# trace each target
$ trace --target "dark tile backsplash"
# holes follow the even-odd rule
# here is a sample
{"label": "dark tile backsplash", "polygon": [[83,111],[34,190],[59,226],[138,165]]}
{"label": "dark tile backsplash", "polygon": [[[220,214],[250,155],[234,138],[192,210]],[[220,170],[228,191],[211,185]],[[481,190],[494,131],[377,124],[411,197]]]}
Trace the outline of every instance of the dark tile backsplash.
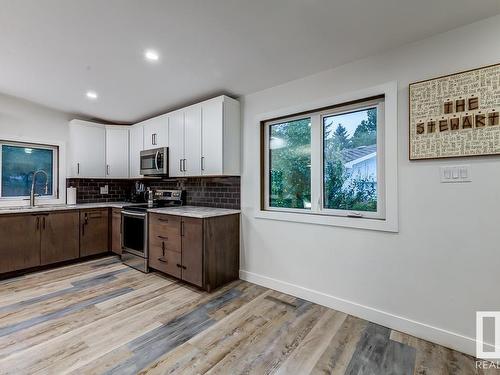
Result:
{"label": "dark tile backsplash", "polygon": [[[154,189],[181,189],[186,190],[187,205],[240,209],[240,177],[203,177],[201,178],[185,178],[161,180],[141,180],[145,186]],[[136,180],[102,179],[67,179],[67,187],[72,186],[77,188],[77,203],[89,203],[100,202],[121,201],[128,200]],[[109,189],[109,194],[105,195],[100,195],[100,187],[107,184]]]}
{"label": "dark tile backsplash", "polygon": [[[66,179],[66,187],[77,187],[77,203],[90,203],[103,202],[124,201],[129,199],[133,184],[130,180],[110,179]],[[100,194],[100,188],[106,185],[108,185],[108,194]]]}
{"label": "dark tile backsplash", "polygon": [[186,190],[186,199],[188,205],[213,207],[239,209],[240,207],[240,177],[213,177],[209,178],[186,178],[146,183],[146,185],[154,189],[177,189]]}

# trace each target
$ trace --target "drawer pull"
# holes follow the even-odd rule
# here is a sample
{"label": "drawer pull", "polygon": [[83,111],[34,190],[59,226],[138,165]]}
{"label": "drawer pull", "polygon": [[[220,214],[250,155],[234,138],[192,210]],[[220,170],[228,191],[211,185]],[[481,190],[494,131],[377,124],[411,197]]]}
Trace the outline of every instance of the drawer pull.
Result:
{"label": "drawer pull", "polygon": [[158,220],[163,222],[167,222],[170,220],[162,218],[158,218]]}
{"label": "drawer pull", "polygon": [[164,240],[168,240],[168,237],[159,235],[157,237]]}
{"label": "drawer pull", "polygon": [[158,261],[165,263],[168,263],[168,261],[162,257],[157,259],[159,260]]}

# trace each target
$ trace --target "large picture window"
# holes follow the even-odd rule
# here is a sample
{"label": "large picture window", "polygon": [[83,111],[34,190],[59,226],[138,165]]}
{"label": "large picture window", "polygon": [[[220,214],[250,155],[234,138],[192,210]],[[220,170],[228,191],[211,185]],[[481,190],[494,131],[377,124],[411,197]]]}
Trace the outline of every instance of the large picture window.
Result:
{"label": "large picture window", "polygon": [[0,177],[1,181],[0,188],[0,195],[1,199],[16,199],[29,197],[31,190],[34,173],[38,171],[37,175],[34,192],[42,198],[56,199],[58,194],[57,183],[58,147],[55,146],[4,141],[0,141]]}
{"label": "large picture window", "polygon": [[266,159],[264,165],[265,187],[263,201],[265,210],[287,211],[339,216],[384,219],[384,146],[383,142],[384,124],[384,97],[377,97],[309,112],[303,115],[297,115],[263,122],[265,139],[264,144]]}

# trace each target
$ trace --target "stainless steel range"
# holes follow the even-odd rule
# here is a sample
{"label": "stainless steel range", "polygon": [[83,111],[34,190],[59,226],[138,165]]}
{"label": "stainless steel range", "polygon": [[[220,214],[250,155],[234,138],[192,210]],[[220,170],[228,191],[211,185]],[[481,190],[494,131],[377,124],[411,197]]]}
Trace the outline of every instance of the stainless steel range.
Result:
{"label": "stainless steel range", "polygon": [[153,199],[150,199],[148,204],[124,206],[121,213],[122,217],[122,244],[123,248],[122,255],[122,260],[125,264],[144,272],[148,272],[148,215],[147,210],[151,208],[157,208],[173,206],[180,206],[185,204],[185,191],[181,190],[157,190],[149,192]]}

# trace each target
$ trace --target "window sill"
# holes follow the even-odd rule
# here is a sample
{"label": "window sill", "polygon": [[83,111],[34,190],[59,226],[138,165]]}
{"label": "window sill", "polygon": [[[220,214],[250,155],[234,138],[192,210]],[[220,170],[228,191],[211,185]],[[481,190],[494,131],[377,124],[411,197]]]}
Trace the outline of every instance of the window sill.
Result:
{"label": "window sill", "polygon": [[[0,198],[0,208],[19,207],[29,207],[29,199],[4,198]],[[35,206],[48,206],[65,204],[65,198],[35,198]]]}
{"label": "window sill", "polygon": [[294,222],[309,224],[341,227],[390,232],[398,233],[398,229],[397,220],[393,220],[387,219],[383,220],[379,219],[343,217],[339,216],[330,216],[318,214],[288,212],[268,211],[260,210],[255,213],[254,217],[258,219],[263,219]]}

